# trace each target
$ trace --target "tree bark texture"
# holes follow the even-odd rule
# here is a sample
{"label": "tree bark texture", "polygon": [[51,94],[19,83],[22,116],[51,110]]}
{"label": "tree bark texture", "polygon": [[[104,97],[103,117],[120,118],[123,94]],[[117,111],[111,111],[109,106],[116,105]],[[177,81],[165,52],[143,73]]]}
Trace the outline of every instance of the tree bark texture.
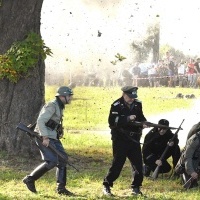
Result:
{"label": "tree bark texture", "polygon": [[[45,70],[44,61],[38,60],[37,66],[33,69],[29,71],[29,76],[22,78],[16,83],[12,83],[5,79],[0,80],[0,149],[5,150],[10,154],[17,154],[21,153],[26,154],[35,153],[36,149],[28,136],[23,132],[16,129],[17,123],[22,122],[27,125],[35,122],[39,111],[44,102],[44,78]],[[40,19],[43,0],[2,0],[2,4],[0,7],[0,54],[4,54],[11,46],[16,41],[24,40],[27,35],[32,31],[40,34]]]}

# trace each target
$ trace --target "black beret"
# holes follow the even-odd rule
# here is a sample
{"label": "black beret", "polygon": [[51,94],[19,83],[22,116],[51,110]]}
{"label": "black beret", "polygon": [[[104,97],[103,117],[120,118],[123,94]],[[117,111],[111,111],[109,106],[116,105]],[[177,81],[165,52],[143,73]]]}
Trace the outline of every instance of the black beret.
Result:
{"label": "black beret", "polygon": [[169,121],[165,119],[160,119],[158,123],[159,124],[169,126]]}
{"label": "black beret", "polygon": [[120,89],[125,93],[131,98],[137,98],[137,93],[138,87],[129,86],[125,86]]}

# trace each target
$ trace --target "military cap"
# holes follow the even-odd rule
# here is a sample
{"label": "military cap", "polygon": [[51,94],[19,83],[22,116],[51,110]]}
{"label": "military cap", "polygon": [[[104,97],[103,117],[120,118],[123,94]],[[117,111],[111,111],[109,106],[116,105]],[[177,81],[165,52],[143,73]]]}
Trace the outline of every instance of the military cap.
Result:
{"label": "military cap", "polygon": [[160,119],[158,123],[159,124],[169,126],[169,121],[165,119]]}
{"label": "military cap", "polygon": [[122,91],[126,94],[128,94],[126,95],[130,98],[137,98],[138,97],[137,94],[138,87],[129,86],[125,86],[121,88]]}

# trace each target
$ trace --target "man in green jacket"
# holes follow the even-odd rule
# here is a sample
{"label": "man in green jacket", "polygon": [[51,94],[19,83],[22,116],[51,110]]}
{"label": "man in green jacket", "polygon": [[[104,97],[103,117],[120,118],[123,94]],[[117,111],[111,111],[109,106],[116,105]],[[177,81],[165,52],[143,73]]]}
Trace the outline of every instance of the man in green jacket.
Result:
{"label": "man in green jacket", "polygon": [[65,105],[70,103],[72,99],[73,92],[70,88],[65,86],[62,86],[58,88],[56,95],[55,94],[56,99],[44,105],[39,114],[36,125],[35,130],[42,138],[42,142],[36,139],[36,143],[40,150],[41,155],[44,162],[37,167],[27,176],[23,180],[29,190],[35,193],[37,192],[35,186],[35,181],[37,180],[52,168],[57,167],[56,173],[57,181],[57,193],[65,195],[72,195],[72,193],[65,188],[66,184],[66,163],[62,160],[53,152],[48,147],[50,143],[53,146],[62,154],[67,157],[67,153],[66,153],[60,140],[63,133],[62,128],[62,124],[63,110],[65,107]]}

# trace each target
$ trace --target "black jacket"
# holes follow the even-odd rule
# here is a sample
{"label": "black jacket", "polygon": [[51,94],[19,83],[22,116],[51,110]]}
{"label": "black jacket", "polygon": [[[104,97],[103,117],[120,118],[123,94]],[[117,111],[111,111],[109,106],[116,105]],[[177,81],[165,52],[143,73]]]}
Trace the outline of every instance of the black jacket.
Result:
{"label": "black jacket", "polygon": [[146,119],[144,116],[142,108],[142,102],[138,100],[136,98],[131,106],[131,108],[128,107],[125,102],[123,97],[121,97],[112,104],[111,107],[109,116],[108,120],[109,126],[111,129],[112,139],[126,139],[121,131],[121,129],[122,129],[128,132],[141,132],[141,127],[135,126],[128,120],[128,116],[132,115],[136,115],[136,117],[135,121],[140,121],[138,122],[146,121]]}
{"label": "black jacket", "polygon": [[[144,161],[148,156],[153,155],[157,157],[157,159],[159,159],[167,146],[168,141],[174,136],[174,132],[173,134],[169,128],[166,133],[164,135],[160,135],[158,131],[158,128],[152,128],[147,134],[144,139],[144,143],[142,148],[142,152]],[[179,159],[180,155],[180,149],[178,145],[179,141],[177,137],[174,140],[174,145],[169,147],[169,148],[165,155],[164,160],[167,160],[171,155],[173,159],[173,166],[175,166]]]}

